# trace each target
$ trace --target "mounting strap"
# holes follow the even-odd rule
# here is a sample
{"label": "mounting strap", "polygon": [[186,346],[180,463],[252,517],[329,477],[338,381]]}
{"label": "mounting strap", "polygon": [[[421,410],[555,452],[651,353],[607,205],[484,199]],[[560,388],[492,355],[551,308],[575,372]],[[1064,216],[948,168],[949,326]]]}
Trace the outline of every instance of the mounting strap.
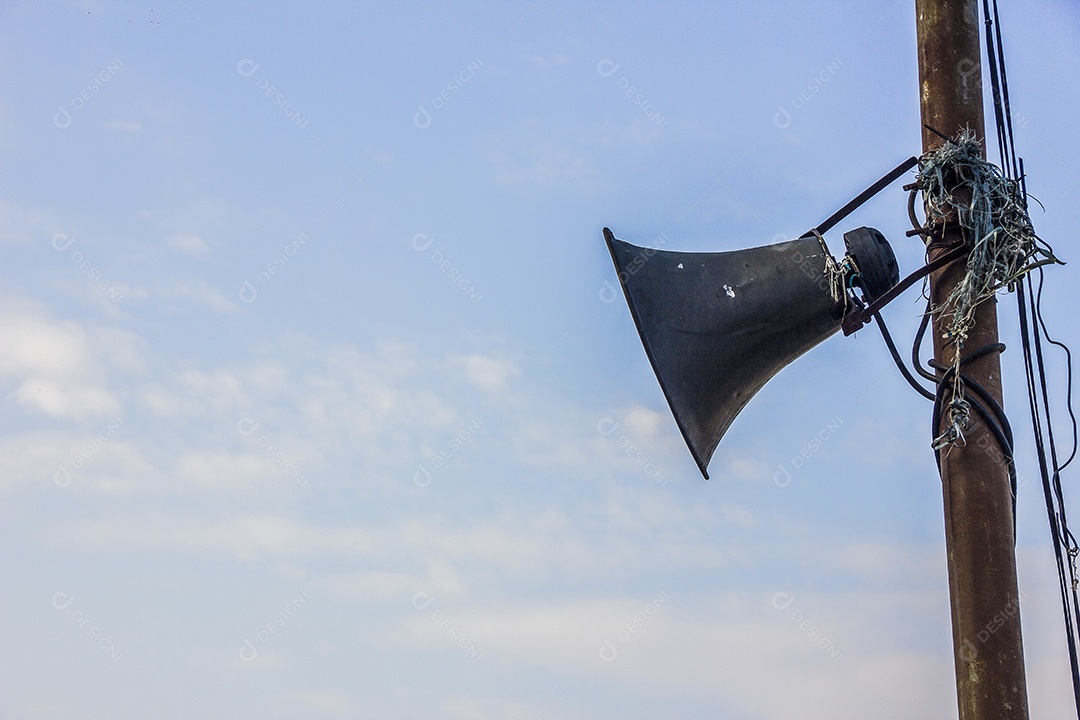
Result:
{"label": "mounting strap", "polygon": [[815,228],[804,235],[820,235],[832,228],[852,212],[905,173],[917,165],[919,159],[912,156],[899,165],[841,208]]}

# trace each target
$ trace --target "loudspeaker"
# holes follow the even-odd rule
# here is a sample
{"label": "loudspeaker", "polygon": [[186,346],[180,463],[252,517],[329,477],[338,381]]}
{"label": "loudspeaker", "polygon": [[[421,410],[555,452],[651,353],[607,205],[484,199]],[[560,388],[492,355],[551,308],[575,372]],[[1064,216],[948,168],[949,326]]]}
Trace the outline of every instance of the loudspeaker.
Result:
{"label": "loudspeaker", "polygon": [[[826,270],[831,257],[819,236],[809,235],[782,243],[731,252],[686,253],[639,247],[615,238],[607,227],[604,234],[641,341],[677,424],[703,476],[708,479],[707,466],[718,443],[741,409],[768,380],[792,361],[839,330],[845,310],[853,303],[872,300],[900,280],[894,254],[880,231],[862,227],[844,235],[849,252],[841,263],[831,263],[839,271],[831,274]],[[862,301],[850,288],[861,288]]]}

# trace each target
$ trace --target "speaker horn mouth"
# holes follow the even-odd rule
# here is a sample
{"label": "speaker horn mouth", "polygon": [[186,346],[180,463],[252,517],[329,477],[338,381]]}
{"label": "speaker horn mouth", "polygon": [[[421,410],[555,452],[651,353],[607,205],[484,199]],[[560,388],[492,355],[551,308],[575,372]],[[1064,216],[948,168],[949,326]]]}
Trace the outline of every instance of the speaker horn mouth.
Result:
{"label": "speaker horn mouth", "polygon": [[[884,292],[898,280],[898,270],[892,250],[879,231],[863,227],[844,235],[849,251],[843,263],[835,263],[822,239],[812,234],[788,242],[736,251],[699,253],[678,252],[640,247],[617,239],[608,227],[602,230],[641,342],[680,432],[703,476],[708,480],[707,466],[719,442],[739,412],[769,379],[798,357],[839,330],[845,312],[851,309],[850,285],[857,285],[866,297]],[[837,277],[837,267],[844,268],[844,275]]]}

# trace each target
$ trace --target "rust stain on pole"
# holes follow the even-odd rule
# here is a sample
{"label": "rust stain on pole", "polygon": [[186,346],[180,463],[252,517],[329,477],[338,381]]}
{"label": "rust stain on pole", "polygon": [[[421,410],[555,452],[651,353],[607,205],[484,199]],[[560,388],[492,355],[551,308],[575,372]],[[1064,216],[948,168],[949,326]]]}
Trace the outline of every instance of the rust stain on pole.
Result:
{"label": "rust stain on pole", "polygon": [[[1028,720],[1028,712],[1014,548],[1012,492],[1004,457],[990,429],[972,412],[973,428],[965,433],[967,444],[940,452],[957,691],[960,720]],[[966,127],[981,138],[985,137],[981,68],[979,7],[977,0],[916,0],[921,111],[923,123],[950,137]],[[995,299],[979,304],[966,346],[967,352],[999,342]],[[999,354],[990,353],[964,366],[964,372],[986,388],[997,401],[1002,401]],[[955,263],[931,276],[931,296],[935,305],[942,303],[964,274],[963,263]],[[950,366],[958,349],[943,338],[944,321],[934,317],[934,354],[943,364]],[[942,242],[931,244],[927,251],[932,261],[948,246],[962,240],[959,228],[949,224],[940,231]],[[924,153],[941,145],[944,140],[924,127],[922,136]]]}

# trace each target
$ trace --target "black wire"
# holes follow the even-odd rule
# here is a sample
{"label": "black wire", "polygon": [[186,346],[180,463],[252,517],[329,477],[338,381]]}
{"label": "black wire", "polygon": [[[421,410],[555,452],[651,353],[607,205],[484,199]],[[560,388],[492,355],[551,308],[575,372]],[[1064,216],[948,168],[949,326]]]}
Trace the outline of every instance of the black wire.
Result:
{"label": "black wire", "polygon": [[917,372],[924,378],[937,384],[937,376],[924,368],[919,356],[919,352],[921,348],[925,334],[932,316],[931,307],[931,300],[927,297],[927,304],[919,327],[915,337],[912,352],[912,363]]}
{"label": "black wire", "polygon": [[[1042,348],[1040,327],[1038,321],[1042,314],[1033,291],[1032,283],[1027,283],[1028,298],[1031,303],[1033,318],[1032,328],[1040,381],[1043,410],[1046,421],[1047,438],[1050,451],[1052,473],[1050,481],[1056,500],[1058,526],[1062,541],[1066,548],[1070,558],[1068,565],[1070,579],[1074,624],[1080,623],[1080,599],[1077,595],[1077,587],[1078,581],[1076,568],[1073,560],[1077,551],[1076,541],[1069,529],[1060,475],[1060,465],[1058,461],[1056,445],[1053,431]],[[1077,691],[1078,714],[1080,714],[1080,690]]]}
{"label": "black wire", "polygon": [[[1017,492],[1017,476],[1013,451],[1014,441],[1011,426],[1003,409],[994,397],[980,384],[961,371],[958,376],[964,388],[973,392],[980,400],[965,394],[964,398],[982,419],[995,438],[1002,452],[1010,482],[1012,501],[1014,540],[1016,515],[1015,508]],[[941,431],[940,427],[946,396],[952,393],[953,381],[956,371],[955,367],[947,366],[935,360],[931,360],[929,365],[943,373],[938,379],[937,391],[932,419],[933,434],[936,438]],[[980,348],[960,358],[957,365],[962,366],[991,352],[1003,352],[1006,346],[1000,342]],[[940,473],[940,450],[935,448],[935,457]]]}
{"label": "black wire", "polygon": [[1007,132],[1010,164],[1013,179],[1017,179],[1021,175],[1018,171],[1011,114],[1011,110],[1006,69],[997,0],[993,0],[994,23],[996,30],[997,57],[1000,68],[1001,94],[1004,106],[1003,111],[1005,122],[1005,128]]}
{"label": "black wire", "polygon": [[[1077,631],[1080,624],[1080,599],[1077,594],[1078,578],[1073,560],[1079,551],[1076,540],[1068,526],[1060,473],[1075,458],[1077,449],[1077,425],[1072,406],[1072,381],[1071,354],[1068,347],[1050,338],[1041,311],[1043,270],[1039,268],[1038,294],[1031,283],[1017,282],[1017,295],[1028,396],[1040,473],[1058,571],[1063,614],[1069,652],[1075,707],[1080,719],[1080,666],[1078,662]],[[1002,167],[1007,176],[1019,183],[1025,208],[1027,204],[1026,178],[1022,159],[1017,159],[999,13],[997,0],[993,0],[993,20],[987,0],[982,0],[986,27],[986,43],[995,109],[996,128]],[[1066,404],[1072,425],[1073,448],[1065,464],[1059,464],[1053,430],[1042,345],[1042,337],[1066,352],[1067,376]],[[1063,544],[1069,557],[1067,561],[1062,554]]]}
{"label": "black wire", "polygon": [[[932,315],[932,306],[930,297],[928,295],[926,306],[922,316],[920,324],[915,336],[911,354],[912,366],[919,375],[935,384],[937,383],[937,376],[924,368],[919,357],[919,352]],[[915,209],[915,198],[919,190],[917,185],[910,190],[908,202],[908,214],[914,233],[922,235],[926,230],[918,219]]]}
{"label": "black wire", "polygon": [[[875,313],[879,328],[895,362],[907,381],[917,392],[934,401],[932,420],[933,437],[939,437],[945,399],[952,393],[954,375],[960,367],[991,352],[1004,352],[1005,344],[997,343],[985,346],[960,357],[955,367],[947,367],[932,358],[926,366],[941,372],[937,374],[926,369],[918,356],[932,317],[932,299],[927,296],[927,303],[914,339],[911,354],[912,366],[921,377],[935,384],[935,392],[931,393],[915,380],[899,356],[891,337],[880,315]],[[958,377],[962,386],[976,395],[978,399],[964,395],[968,403],[982,419],[994,437],[1002,452],[1010,482],[1012,501],[1012,516],[1015,541],[1017,477],[1014,455],[1014,439],[1011,426],[1001,405],[983,386],[961,371]],[[909,196],[909,218],[914,230],[923,231],[914,210],[914,204]],[[935,459],[940,473],[940,450],[935,447]]]}
{"label": "black wire", "polygon": [[873,316],[877,322],[878,327],[894,361],[905,379],[913,389],[929,400],[935,400],[935,394],[921,385],[912,375],[904,363],[897,349],[882,317],[880,313],[874,313]]}
{"label": "black wire", "polygon": [[[1065,518],[1065,508],[1061,490],[1057,453],[1052,426],[1041,341],[1041,333],[1038,326],[1033,322],[1033,334],[1042,401],[1048,444],[1050,450],[1051,466],[1053,470],[1052,483],[1057,497],[1059,518],[1063,529],[1067,528],[1067,522]],[[1031,283],[1026,283],[1028,298],[1031,304],[1033,317],[1037,314],[1035,306],[1035,298]]]}
{"label": "black wire", "polygon": [[1041,384],[1045,390],[1045,376],[1040,376],[1037,380],[1033,361],[1031,335],[1037,336],[1039,328],[1032,322],[1029,327],[1027,306],[1023,279],[1018,281],[1017,294],[1025,370],[1028,385],[1029,409],[1031,414],[1038,461],[1057,568],[1067,643],[1071,667],[1075,703],[1080,717],[1080,675],[1077,671],[1076,619],[1080,616],[1080,610],[1077,606],[1075,585],[1070,589],[1070,580],[1076,580],[1070,561],[1068,573],[1062,551],[1064,532],[1061,524],[1062,516],[1056,511],[1055,496],[1061,497],[1055,492],[1048,468],[1039,405],[1037,398],[1037,385]]}
{"label": "black wire", "polygon": [[[1004,111],[999,73],[999,66],[993,40],[993,32],[992,27],[996,22],[996,0],[994,20],[992,21],[988,0],[983,0],[983,8],[986,37],[985,38],[991,82],[996,127],[1000,130],[1005,127]],[[1007,145],[1007,137],[1005,133],[997,132],[998,148],[1000,155],[1003,159],[1009,156]]]}
{"label": "black wire", "polygon": [[[1016,284],[1025,371],[1037,455],[1056,561],[1077,717],[1080,718],[1080,665],[1078,661],[1077,630],[1080,625],[1080,579],[1073,561],[1080,552],[1080,545],[1068,526],[1060,472],[1075,459],[1078,449],[1077,419],[1072,406],[1072,356],[1068,347],[1050,337],[1041,310],[1044,274],[1040,266],[1038,289],[1020,279]],[[933,436],[939,437],[946,401],[953,393],[958,381],[964,391],[961,396],[983,421],[999,445],[1008,470],[1012,494],[1013,539],[1015,543],[1017,483],[1012,430],[1004,411],[995,397],[961,370],[963,365],[990,352],[1002,352],[1002,344],[987,345],[961,358],[950,368],[933,359],[927,365],[939,373],[930,373],[918,358],[934,308],[929,298],[914,340],[911,353],[912,366],[921,377],[934,383]],[[993,0],[993,18],[988,0],[983,0],[987,49],[1001,167],[1006,176],[1019,184],[1025,211],[1028,199],[1023,160],[1016,157],[1009,94],[997,0]],[[1067,379],[1066,404],[1071,423],[1072,449],[1064,463],[1059,463],[1053,429],[1042,344],[1043,337],[1066,353]],[[901,359],[880,315],[875,314],[882,335],[898,368],[912,387],[926,398],[931,395],[911,374]],[[908,234],[926,234],[914,212],[914,190],[907,205],[913,230]],[[941,465],[940,450],[935,447],[935,458],[940,473]]]}
{"label": "black wire", "polygon": [[[1080,667],[1077,648],[1077,627],[1080,622],[1080,601],[1077,594],[1077,573],[1072,561],[1078,551],[1076,540],[1068,527],[1060,475],[1062,469],[1072,461],[1076,453],[1076,421],[1071,402],[1071,351],[1049,337],[1041,311],[1042,272],[1040,267],[1037,297],[1031,283],[1017,282],[1018,311],[1020,320],[1027,389],[1037,455],[1058,571],[1064,622],[1067,638],[1076,711],[1080,719]],[[1000,21],[997,0],[993,0],[993,19],[988,0],[982,0],[986,27],[986,45],[994,100],[996,128],[1002,168],[1008,177],[1019,182],[1025,207],[1027,203],[1026,179],[1022,160],[1017,161]],[[1067,461],[1059,465],[1053,430],[1042,345],[1044,335],[1047,341],[1065,350],[1068,369],[1067,405],[1072,424],[1073,448]],[[1068,562],[1062,555],[1063,544],[1069,556]]]}
{"label": "black wire", "polygon": [[[1014,439],[1011,427],[1003,408],[994,397],[986,388],[961,371],[959,376],[965,387],[975,392],[988,407],[1002,431],[1008,450],[1014,446]],[[992,351],[1003,352],[1005,348],[1004,344],[998,343],[986,346],[979,352],[980,356]],[[948,368],[932,360],[931,365],[940,369],[952,372],[953,368]],[[968,360],[975,360],[974,354]]]}
{"label": "black wire", "polygon": [[1068,467],[1076,457],[1078,446],[1078,425],[1072,402],[1073,375],[1072,370],[1072,357],[1069,346],[1050,337],[1041,312],[1042,293],[1044,282],[1044,275],[1042,267],[1037,269],[1039,280],[1035,303],[1034,305],[1036,318],[1044,336],[1048,342],[1060,348],[1066,354],[1066,371],[1067,375],[1066,408],[1071,421],[1072,447],[1069,457],[1057,470],[1061,471]]}
{"label": "black wire", "polygon": [[[922,396],[935,402],[932,417],[933,437],[939,437],[944,399],[952,393],[953,381],[958,368],[991,352],[1003,352],[1006,346],[1001,343],[990,344],[960,357],[955,367],[948,367],[934,360],[929,361],[929,367],[941,371],[940,375],[932,373],[924,368],[919,358],[919,351],[931,317],[931,301],[928,297],[926,308],[922,316],[912,349],[912,365],[918,374],[936,384],[934,393],[921,385],[910,372],[900,355],[880,311],[873,314],[884,341],[895,363],[908,384]],[[1002,452],[1010,481],[1012,500],[1012,513],[1015,537],[1017,478],[1013,449],[1014,441],[1011,426],[1001,405],[984,387],[960,370],[958,378],[964,388],[971,391],[976,397],[964,397],[992,433]],[[935,458],[940,473],[940,450],[935,448]]]}
{"label": "black wire", "polygon": [[[1039,282],[1036,295],[1034,287],[1020,279],[1016,283],[1025,372],[1037,455],[1056,561],[1077,715],[1080,719],[1080,665],[1078,661],[1077,630],[1080,625],[1080,581],[1073,560],[1080,552],[1080,545],[1068,526],[1060,473],[1076,458],[1078,447],[1077,419],[1072,406],[1072,357],[1069,347],[1049,337],[1041,309],[1044,274],[1039,266]],[[932,316],[933,304],[929,297],[911,349],[911,365],[919,376],[935,384],[935,393],[931,392],[916,380],[901,358],[881,314],[873,314],[894,361],[909,385],[923,396],[934,401],[932,420],[934,438],[940,437],[945,405],[959,382],[963,399],[983,421],[1000,447],[1010,479],[1014,544],[1016,536],[1017,475],[1013,449],[1014,439],[1010,423],[998,399],[963,371],[963,365],[991,352],[1002,352],[1006,347],[999,343],[988,345],[959,358],[950,368],[932,358],[925,368],[919,355]],[[997,0],[993,0],[992,19],[989,0],[983,0],[986,34],[986,47],[989,65],[999,152],[1003,174],[1019,184],[1025,211],[1028,199],[1023,160],[1016,157],[1009,94]],[[1066,405],[1071,422],[1072,450],[1064,463],[1059,463],[1053,430],[1042,345],[1043,337],[1066,353],[1067,377]],[[914,195],[909,196],[908,213],[913,229],[909,234],[926,235],[927,229],[921,226],[915,213]],[[940,473],[941,467],[940,448],[935,448],[935,458]]]}

